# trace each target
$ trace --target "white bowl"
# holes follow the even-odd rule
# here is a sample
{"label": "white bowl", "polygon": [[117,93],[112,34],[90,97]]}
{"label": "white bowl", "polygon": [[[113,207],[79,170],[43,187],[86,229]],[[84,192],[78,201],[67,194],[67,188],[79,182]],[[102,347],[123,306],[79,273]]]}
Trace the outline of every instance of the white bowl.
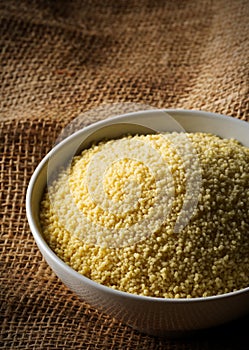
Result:
{"label": "white bowl", "polygon": [[[39,221],[39,205],[49,177],[49,172],[55,170],[78,151],[83,149],[90,142],[94,140],[98,141],[104,137],[115,137],[127,132],[147,131],[151,129],[163,132],[177,130],[182,127],[188,132],[210,132],[226,138],[235,138],[249,148],[249,123],[229,117],[201,111],[173,110],[151,110],[126,114],[98,122],[78,131],[67,138],[50,151],[37,167],[31,179],[27,192],[26,203],[27,217],[35,240],[44,258],[59,278],[73,291],[81,298],[97,308],[131,326],[136,329],[149,334],[164,336],[175,336],[186,332],[218,325],[241,316],[249,311],[249,287],[238,291],[216,296],[187,299],[169,299],[140,296],[118,291],[99,284],[85,277],[74,270],[57,257],[47,244],[43,237]],[[165,111],[182,126],[175,125],[170,119],[165,118]]]}

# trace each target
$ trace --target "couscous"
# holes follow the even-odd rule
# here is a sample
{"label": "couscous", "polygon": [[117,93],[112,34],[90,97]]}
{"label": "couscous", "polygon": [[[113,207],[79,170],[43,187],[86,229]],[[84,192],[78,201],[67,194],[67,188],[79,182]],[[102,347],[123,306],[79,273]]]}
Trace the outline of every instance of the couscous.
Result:
{"label": "couscous", "polygon": [[[75,156],[68,168],[62,169],[46,191],[41,204],[40,219],[44,236],[50,246],[58,256],[76,271],[97,282],[112,288],[127,292],[146,296],[170,298],[190,298],[210,296],[229,292],[249,286],[249,149],[232,139],[223,139],[214,135],[203,133],[192,133],[184,134],[188,141],[185,146],[175,143],[180,134],[174,133],[169,135],[165,134],[127,136],[121,139],[127,146],[123,155],[112,156],[118,148],[120,140],[103,141],[86,149],[79,155]],[[104,165],[96,169],[97,163]]]}

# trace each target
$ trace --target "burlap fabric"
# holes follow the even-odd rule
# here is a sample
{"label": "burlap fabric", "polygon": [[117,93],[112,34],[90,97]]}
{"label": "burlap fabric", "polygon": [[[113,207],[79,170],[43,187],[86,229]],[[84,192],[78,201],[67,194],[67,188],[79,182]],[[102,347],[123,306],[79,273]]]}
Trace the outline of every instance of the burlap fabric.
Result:
{"label": "burlap fabric", "polygon": [[74,118],[84,112],[84,125],[108,116],[100,111],[107,104],[116,111],[124,109],[133,110],[134,103],[163,108],[178,108],[201,109],[226,114],[249,121],[249,0],[235,0],[117,1],[91,1],[7,0],[0,3],[1,81],[0,117],[1,121],[1,285],[1,333],[0,344],[3,349],[183,349],[245,349],[249,347],[248,333],[249,316],[217,329],[193,335],[186,339],[160,339],[142,334],[97,311],[79,299],[65,287],[51,271],[41,256],[29,230],[25,214],[25,194],[29,179],[39,161],[53,145],[61,130]]}

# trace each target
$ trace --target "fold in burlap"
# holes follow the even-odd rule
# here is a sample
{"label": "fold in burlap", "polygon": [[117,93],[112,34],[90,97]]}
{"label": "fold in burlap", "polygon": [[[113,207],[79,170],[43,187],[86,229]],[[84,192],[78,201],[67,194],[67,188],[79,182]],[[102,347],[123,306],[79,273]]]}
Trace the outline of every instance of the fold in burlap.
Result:
{"label": "fold in burlap", "polygon": [[3,349],[223,349],[245,349],[247,340],[246,327],[249,317],[239,320],[218,330],[180,340],[158,339],[142,334],[102,314],[80,300],[61,283],[43,260],[33,239],[26,220],[25,207],[25,194],[29,179],[39,161],[53,145],[60,132],[71,120],[84,113],[83,124],[85,125],[119,112],[132,110],[142,107],[202,109],[229,115],[249,121],[249,4],[247,0],[133,1],[24,1],[10,0],[0,3],[1,80],[1,210],[1,310],[0,315],[2,319],[0,344]]}

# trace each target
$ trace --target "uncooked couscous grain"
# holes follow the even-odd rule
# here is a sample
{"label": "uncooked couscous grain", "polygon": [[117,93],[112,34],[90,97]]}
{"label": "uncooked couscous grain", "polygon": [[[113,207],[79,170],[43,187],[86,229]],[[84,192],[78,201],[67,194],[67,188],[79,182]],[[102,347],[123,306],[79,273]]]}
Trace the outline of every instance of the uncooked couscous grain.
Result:
{"label": "uncooked couscous grain", "polygon": [[[232,139],[222,139],[214,135],[203,133],[188,133],[187,136],[198,156],[201,176],[201,185],[196,208],[193,212],[188,223],[178,232],[173,231],[183,205],[187,187],[186,167],[191,166],[192,155],[184,159],[165,135],[140,135],[125,137],[131,140],[139,140],[150,145],[161,155],[171,172],[174,188],[174,199],[168,215],[160,228],[152,232],[146,232],[145,238],[124,246],[116,247],[94,244],[87,240],[88,235],[98,236],[97,227],[101,226],[107,230],[118,230],[130,226],[146,217],[156,199],[156,191],[158,184],[145,163],[139,160],[139,151],[136,159],[125,157],[113,163],[103,177],[103,188],[107,197],[118,205],[128,197],[126,189],[127,182],[140,187],[139,202],[131,209],[113,213],[95,202],[88,191],[87,180],[87,170],[91,160],[104,146],[115,145],[116,140],[102,142],[83,151],[81,155],[75,156],[69,172],[63,169],[44,195],[41,205],[40,217],[43,233],[48,243],[57,255],[76,271],[97,282],[118,290],[140,295],[170,298],[191,298],[216,295],[233,291],[249,286],[249,149]],[[75,212],[68,200],[67,191],[69,191],[78,211],[96,226],[96,232],[88,232],[89,227],[83,228],[82,236],[77,234],[74,220]],[[67,227],[62,223],[57,213],[57,209],[66,217]],[[171,138],[177,137],[177,133],[172,133]]]}

